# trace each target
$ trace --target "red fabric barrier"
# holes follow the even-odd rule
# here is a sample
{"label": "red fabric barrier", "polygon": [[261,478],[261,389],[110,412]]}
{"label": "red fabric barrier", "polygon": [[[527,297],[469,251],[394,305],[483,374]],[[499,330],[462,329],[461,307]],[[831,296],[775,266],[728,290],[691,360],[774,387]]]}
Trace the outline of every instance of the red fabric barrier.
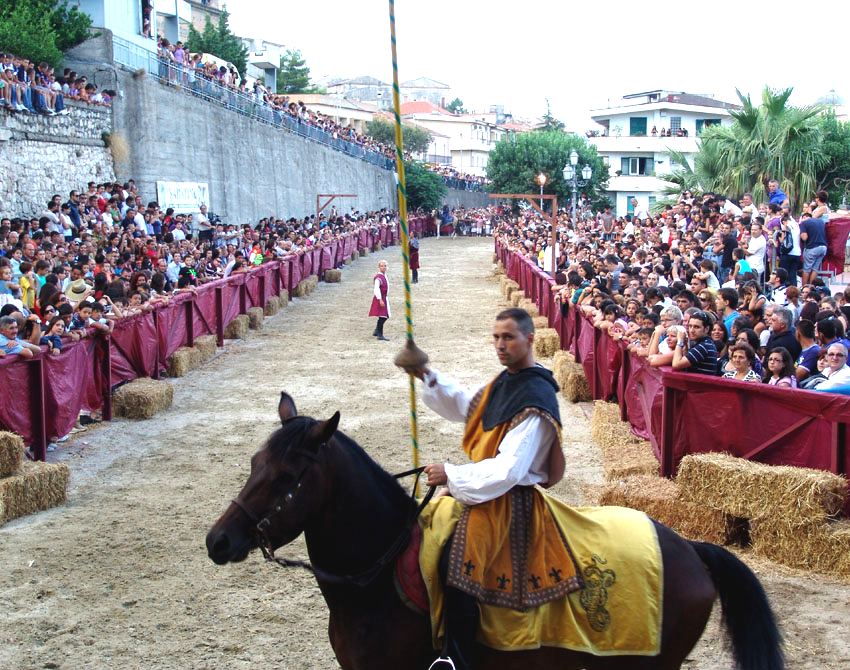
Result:
{"label": "red fabric barrier", "polygon": [[323,278],[325,270],[334,268],[335,263],[336,243],[333,243],[322,248],[320,254],[319,276]]}
{"label": "red fabric barrier", "polygon": [[823,269],[831,270],[837,274],[843,273],[844,269],[846,244],[850,233],[850,218],[841,218],[828,221],[826,228],[826,233],[828,246],[826,258],[824,260]]}
{"label": "red fabric barrier", "polygon": [[58,356],[46,355],[43,359],[45,384],[44,389],[46,428],[46,435],[48,439],[64,436],[74,427],[81,410],[95,410],[101,408],[103,396],[100,366],[103,359],[98,355],[105,345],[103,337],[99,335],[94,335],[81,340],[64,345],[62,353]]}
{"label": "red fabric barrier", "polygon": [[303,261],[303,255],[296,255],[290,258],[290,277],[288,287],[290,294],[298,284],[305,277],[302,273]]}
{"label": "red fabric barrier", "polygon": [[302,279],[306,278],[314,274],[313,265],[313,254],[309,251],[305,251],[301,256],[301,269]]}
{"label": "red fabric barrier", "polygon": [[6,356],[0,359],[0,423],[6,429],[19,434],[28,443],[32,441],[34,436],[33,425],[33,418],[35,411],[33,400],[34,383],[30,380],[37,364],[33,361],[26,361],[17,357]]}
{"label": "red fabric barrier", "polygon": [[157,376],[159,371],[159,345],[156,326],[153,313],[149,312],[122,319],[117,322],[109,339],[111,351],[110,360],[113,384],[132,380],[139,377],[150,376]]}

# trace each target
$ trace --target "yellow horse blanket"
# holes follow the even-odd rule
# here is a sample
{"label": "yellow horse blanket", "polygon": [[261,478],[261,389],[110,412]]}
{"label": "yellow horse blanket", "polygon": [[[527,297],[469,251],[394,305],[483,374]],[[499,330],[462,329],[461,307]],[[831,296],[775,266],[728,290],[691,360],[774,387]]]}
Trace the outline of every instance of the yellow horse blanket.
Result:
{"label": "yellow horse blanket", "polygon": [[[501,650],[535,649],[544,646],[565,648],[597,655],[656,655],[660,652],[663,570],[657,536],[653,524],[644,513],[618,507],[572,508],[535,489],[547,512],[559,529],[559,540],[566,537],[583,586],[561,598],[524,611],[481,603],[479,641],[486,646]],[[419,563],[429,596],[434,647],[439,649],[442,636],[443,587],[438,572],[440,555],[462,516],[464,507],[452,498],[444,497],[433,501],[418,518],[423,532]]]}

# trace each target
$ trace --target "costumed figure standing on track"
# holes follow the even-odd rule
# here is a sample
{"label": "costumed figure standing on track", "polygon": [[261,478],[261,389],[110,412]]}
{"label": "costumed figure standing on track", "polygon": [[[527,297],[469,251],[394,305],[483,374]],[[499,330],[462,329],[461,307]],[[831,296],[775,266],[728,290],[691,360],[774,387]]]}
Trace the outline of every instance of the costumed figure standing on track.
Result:
{"label": "costumed figure standing on track", "polygon": [[533,351],[534,327],[531,316],[522,309],[512,308],[497,314],[493,330],[494,345],[503,370],[493,381],[477,391],[464,389],[445,376],[426,367],[406,370],[424,382],[423,399],[426,405],[448,420],[466,423],[462,446],[472,462],[461,465],[438,463],[425,466],[428,485],[447,487],[447,492],[464,506],[451,541],[445,546],[440,563],[440,574],[445,585],[443,650],[432,669],[474,669],[479,650],[476,635],[480,615],[478,602],[523,611],[563,597],[583,586],[571,551],[535,485],[552,486],[564,476],[565,462],[561,444],[561,426],[556,394],[558,387],[550,371],[535,363]]}
{"label": "costumed figure standing on track", "polygon": [[420,248],[420,242],[415,233],[411,233],[409,243],[409,259],[410,269],[412,273],[412,283],[418,283],[418,273],[420,266],[419,254]]}
{"label": "costumed figure standing on track", "polygon": [[388,298],[388,282],[386,274],[388,264],[384,259],[378,262],[378,272],[373,279],[373,296],[371,306],[369,313],[369,317],[377,317],[377,323],[372,335],[382,341],[388,341],[383,332],[384,324],[390,316],[390,308]]}

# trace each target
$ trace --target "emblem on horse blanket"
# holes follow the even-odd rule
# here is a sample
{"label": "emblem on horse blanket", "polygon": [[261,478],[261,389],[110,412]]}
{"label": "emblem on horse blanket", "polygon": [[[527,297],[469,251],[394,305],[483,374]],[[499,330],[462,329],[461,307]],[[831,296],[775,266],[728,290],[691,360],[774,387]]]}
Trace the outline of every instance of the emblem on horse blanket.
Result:
{"label": "emblem on horse blanket", "polygon": [[[621,507],[572,508],[536,489],[536,494],[557,526],[558,542],[564,539],[580,572],[580,587],[561,597],[526,610],[481,603],[479,641],[486,646],[501,650],[535,649],[544,646],[566,648],[598,655],[657,655],[660,650],[663,568],[655,527],[644,513]],[[430,503],[419,517],[422,534],[419,563],[428,594],[434,647],[440,649],[442,634],[443,587],[438,574],[439,557],[466,513],[464,506],[448,496]],[[496,592],[503,575],[492,572]],[[529,570],[529,593],[533,593],[532,575]]]}

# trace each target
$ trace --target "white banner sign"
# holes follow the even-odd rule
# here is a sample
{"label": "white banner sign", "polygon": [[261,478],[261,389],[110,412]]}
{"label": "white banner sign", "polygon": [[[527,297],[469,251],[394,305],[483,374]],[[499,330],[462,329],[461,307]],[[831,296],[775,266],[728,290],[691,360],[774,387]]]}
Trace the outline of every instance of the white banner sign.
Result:
{"label": "white banner sign", "polygon": [[209,188],[207,183],[186,182],[156,181],[157,197],[160,208],[164,211],[168,208],[173,208],[176,213],[191,213],[198,212],[201,204],[210,205],[209,194]]}

